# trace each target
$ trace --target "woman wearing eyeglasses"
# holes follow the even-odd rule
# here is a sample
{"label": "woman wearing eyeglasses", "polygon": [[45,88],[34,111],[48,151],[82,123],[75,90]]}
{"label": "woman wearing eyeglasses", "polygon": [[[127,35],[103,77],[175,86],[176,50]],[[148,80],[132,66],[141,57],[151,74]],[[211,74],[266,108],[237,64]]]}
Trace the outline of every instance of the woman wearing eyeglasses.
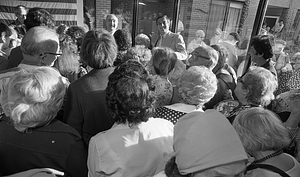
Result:
{"label": "woman wearing eyeglasses", "polygon": [[237,79],[237,85],[234,91],[234,95],[236,96],[237,100],[228,100],[218,103],[214,108],[221,112],[228,118],[231,123],[237,114],[242,110],[251,107],[263,107],[268,106],[275,97],[273,93],[276,89],[278,85],[275,76],[268,70],[264,68],[260,67],[251,67],[247,73],[243,76]]}

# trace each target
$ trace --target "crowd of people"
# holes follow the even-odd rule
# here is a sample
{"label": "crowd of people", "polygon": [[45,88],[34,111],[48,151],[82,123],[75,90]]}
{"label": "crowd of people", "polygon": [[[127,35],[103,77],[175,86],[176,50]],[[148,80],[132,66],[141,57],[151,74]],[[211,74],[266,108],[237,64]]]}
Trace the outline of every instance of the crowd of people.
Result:
{"label": "crowd of people", "polygon": [[[154,40],[145,34],[138,34],[133,45],[130,31],[126,29],[118,29],[118,18],[113,14],[107,15],[105,29],[95,29],[87,31],[81,26],[56,25],[52,15],[43,8],[32,8],[28,10],[23,6],[17,6],[16,11],[17,23],[9,25],[0,22],[1,41],[0,46],[0,104],[1,108],[0,127],[0,176],[16,177],[32,174],[79,177],[101,177],[105,176],[118,177],[207,177],[230,176],[266,177],[281,176],[300,177],[300,134],[299,130],[300,116],[300,83],[292,85],[283,78],[299,80],[299,71],[300,54],[296,53],[291,60],[286,60],[284,49],[275,44],[285,44],[271,35],[256,35],[249,42],[250,66],[242,73],[238,74],[239,56],[245,54],[246,50],[238,47],[239,36],[236,32],[229,33],[225,40],[220,40],[221,30],[217,28],[213,40],[205,41],[205,33],[201,30],[196,31],[196,39],[187,45],[180,33],[174,33],[170,31],[171,20],[165,14],[155,18],[160,37]],[[294,63],[289,69],[286,64]]]}

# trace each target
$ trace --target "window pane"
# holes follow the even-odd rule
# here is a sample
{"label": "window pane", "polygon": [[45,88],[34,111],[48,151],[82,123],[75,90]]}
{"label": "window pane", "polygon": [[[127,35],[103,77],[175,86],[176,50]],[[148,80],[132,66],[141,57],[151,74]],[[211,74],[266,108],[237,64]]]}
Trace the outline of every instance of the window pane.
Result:
{"label": "window pane", "polygon": [[90,30],[95,28],[95,0],[85,0],[84,3],[84,24],[87,25]]}
{"label": "window pane", "polygon": [[[189,44],[195,44],[195,40],[198,45],[202,43],[198,41],[202,41],[208,45],[221,44],[232,54],[233,62],[229,64],[237,71],[241,63],[245,60],[255,18],[259,1],[243,0],[235,1],[235,2],[224,0],[214,0],[206,1],[194,0],[188,1],[180,0],[180,13],[179,18],[184,24],[185,29],[181,33],[183,36],[189,53],[195,48],[189,46]],[[238,33],[239,38],[239,42],[231,42],[231,37],[227,35],[233,32]],[[203,36],[196,36],[196,32],[202,29],[205,34],[205,38],[199,39]]]}
{"label": "window pane", "polygon": [[132,31],[132,20],[133,4],[133,0],[111,0],[112,9],[112,13],[116,15],[118,19],[118,29],[122,29],[125,28],[131,31]]}
{"label": "window pane", "polygon": [[[149,36],[153,36],[151,42],[153,46],[158,37],[159,36],[157,27],[156,23],[156,19],[158,16],[167,15],[172,21],[173,14],[174,0],[140,0],[139,2],[138,23],[138,33],[143,33]],[[170,27],[171,29],[171,24]]]}

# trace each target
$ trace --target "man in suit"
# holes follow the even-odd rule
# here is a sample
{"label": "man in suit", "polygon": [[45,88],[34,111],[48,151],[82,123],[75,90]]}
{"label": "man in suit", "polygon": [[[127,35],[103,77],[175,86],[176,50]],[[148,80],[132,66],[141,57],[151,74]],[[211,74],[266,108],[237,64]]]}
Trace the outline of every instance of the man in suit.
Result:
{"label": "man in suit", "polygon": [[186,46],[182,36],[179,34],[174,33],[169,30],[170,26],[170,19],[165,15],[163,16],[161,16],[156,19],[156,23],[158,28],[159,34],[160,34],[155,44],[155,47],[168,47],[175,51],[175,53],[178,59],[181,60],[186,60],[188,56],[186,50]]}

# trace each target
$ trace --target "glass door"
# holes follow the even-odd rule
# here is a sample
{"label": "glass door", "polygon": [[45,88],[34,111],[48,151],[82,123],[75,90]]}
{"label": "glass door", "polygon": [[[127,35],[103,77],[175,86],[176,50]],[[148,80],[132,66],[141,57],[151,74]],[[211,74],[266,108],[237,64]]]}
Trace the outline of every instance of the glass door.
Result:
{"label": "glass door", "polygon": [[[151,43],[154,44],[158,37],[159,36],[157,27],[156,22],[156,18],[159,16],[166,15],[171,19],[171,23],[173,21],[174,5],[175,0],[139,0],[138,3],[138,15],[137,30],[137,34],[141,33],[145,34],[151,38]],[[184,28],[182,23],[181,28],[181,32],[183,28]],[[173,25],[170,25],[170,29],[171,27]]]}

